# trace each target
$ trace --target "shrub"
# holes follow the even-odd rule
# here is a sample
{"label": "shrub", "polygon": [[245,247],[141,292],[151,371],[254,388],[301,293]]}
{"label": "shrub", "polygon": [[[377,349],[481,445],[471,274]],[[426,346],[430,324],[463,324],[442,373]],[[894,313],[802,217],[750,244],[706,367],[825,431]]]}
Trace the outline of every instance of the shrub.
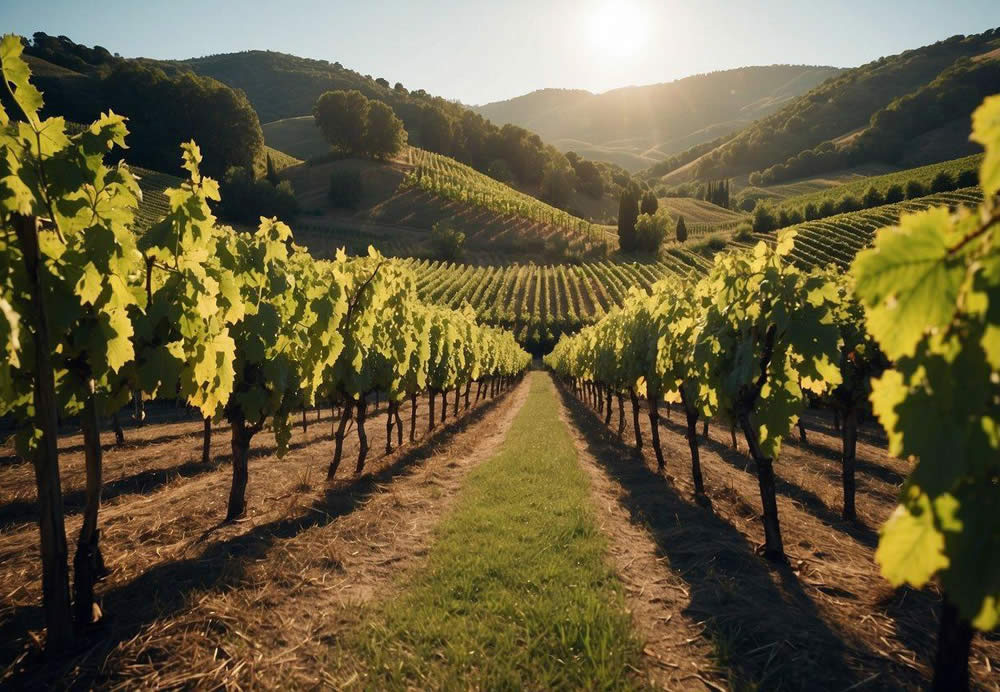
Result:
{"label": "shrub", "polygon": [[946,171],[940,171],[932,180],[930,189],[932,193],[936,193],[943,192],[955,189],[955,182],[951,175]]}
{"label": "shrub", "polygon": [[753,231],[757,233],[766,233],[777,229],[777,220],[770,204],[765,202],[757,205],[754,211],[753,222]]}
{"label": "shrub", "polygon": [[332,205],[339,209],[356,210],[360,205],[363,192],[363,188],[360,171],[356,170],[337,170],[331,176],[328,196]]}
{"label": "shrub", "polygon": [[907,182],[905,190],[907,199],[913,199],[925,196],[927,191],[923,185],[918,181],[914,180],[911,180]]}
{"label": "shrub", "polygon": [[461,256],[464,248],[465,234],[455,229],[447,222],[442,221],[434,224],[431,233],[431,243],[435,253],[440,259],[447,261],[457,261]]}
{"label": "shrub", "polygon": [[289,223],[300,210],[290,181],[281,181],[276,186],[265,178],[255,179],[245,167],[233,166],[228,169],[223,179],[220,189],[222,200],[219,204],[218,214],[224,219],[233,223],[253,225],[257,223],[261,217],[275,217]]}
{"label": "shrub", "polygon": [[744,222],[737,226],[732,239],[739,242],[748,242],[753,240],[753,229],[750,223]]}
{"label": "shrub", "polygon": [[869,186],[866,191],[862,199],[862,203],[865,208],[872,208],[880,206],[885,203],[885,199],[879,190],[873,186]]}
{"label": "shrub", "polygon": [[652,214],[644,213],[639,215],[635,224],[635,239],[636,249],[643,252],[653,253],[657,252],[667,234],[668,224],[672,221],[666,213],[661,212]]}
{"label": "shrub", "polygon": [[804,216],[807,221],[815,220],[815,219],[819,218],[819,211],[816,205],[810,202],[805,207],[804,212]]}
{"label": "shrub", "polygon": [[832,199],[825,199],[820,203],[818,210],[819,218],[823,218],[831,216],[836,213],[836,206]]}
{"label": "shrub", "polygon": [[887,190],[885,196],[885,202],[888,204],[896,203],[902,201],[905,197],[904,188],[898,184],[892,184]]}
{"label": "shrub", "polygon": [[978,185],[978,172],[974,169],[965,169],[956,177],[956,188],[964,188]]}
{"label": "shrub", "polygon": [[836,208],[837,213],[846,213],[860,210],[862,207],[862,203],[857,198],[849,194],[840,198],[837,203]]}

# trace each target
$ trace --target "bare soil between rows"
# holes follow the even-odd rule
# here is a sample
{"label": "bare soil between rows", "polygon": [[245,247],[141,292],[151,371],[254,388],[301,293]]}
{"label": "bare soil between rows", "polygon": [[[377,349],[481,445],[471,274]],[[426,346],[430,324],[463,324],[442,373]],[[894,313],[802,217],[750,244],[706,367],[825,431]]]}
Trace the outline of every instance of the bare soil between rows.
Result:
{"label": "bare soil between rows", "polygon": [[[398,571],[424,554],[434,525],[447,508],[468,469],[494,453],[527,393],[523,384],[493,400],[482,401],[454,419],[449,399],[448,420],[427,435],[427,400],[419,400],[417,442],[385,455],[385,406],[367,422],[371,451],[365,473],[325,483],[326,467],[332,455],[331,416],[294,431],[290,452],[282,460],[274,457],[273,435],[262,431],[252,443],[247,518],[223,524],[230,481],[228,430],[214,434],[210,468],[200,468],[201,423],[177,423],[130,430],[127,447],[105,452],[109,502],[101,509],[102,546],[111,574],[97,588],[105,619],[93,627],[79,651],[49,662],[40,650],[42,624],[37,526],[23,515],[0,530],[0,687],[29,688],[56,687],[310,687],[334,685],[321,666],[345,624],[356,617],[357,605],[389,588]],[[0,518],[13,516],[8,507],[23,502],[33,483],[28,463],[0,468]],[[60,440],[64,487],[70,497],[83,482],[83,455],[77,435]],[[70,501],[66,532],[72,553],[81,517]],[[353,434],[345,444],[345,466],[352,467],[358,444]],[[400,412],[408,437],[410,417],[408,403]]]}
{"label": "bare soil between rows", "polygon": [[[566,417],[576,430],[582,465],[591,475],[599,516],[611,543],[611,558],[626,588],[626,601],[645,644],[643,676],[654,686],[669,689],[706,689],[915,690],[930,687],[941,597],[934,589],[892,588],[880,575],[874,559],[878,528],[895,506],[898,489],[907,472],[907,463],[890,457],[876,427],[863,430],[858,443],[858,522],[841,520],[840,440],[825,417],[808,415],[806,444],[788,439],[775,466],[781,527],[790,565],[773,565],[757,553],[763,537],[759,490],[754,467],[740,435],[740,451],[732,449],[729,430],[711,424],[709,439],[700,438],[702,467],[711,508],[694,502],[688,443],[678,410],[659,427],[667,474],[657,474],[647,413],[641,403],[642,452],[636,452],[631,408],[626,398],[624,435],[619,440],[617,400],[610,431],[596,412],[559,385]],[[973,689],[1000,690],[1000,636],[977,634],[970,659]]]}

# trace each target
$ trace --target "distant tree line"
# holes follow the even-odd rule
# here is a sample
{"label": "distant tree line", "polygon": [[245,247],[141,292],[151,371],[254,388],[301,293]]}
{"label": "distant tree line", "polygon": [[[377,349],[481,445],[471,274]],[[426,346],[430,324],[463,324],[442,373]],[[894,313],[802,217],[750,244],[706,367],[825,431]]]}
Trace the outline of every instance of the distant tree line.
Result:
{"label": "distant tree line", "polygon": [[128,118],[129,139],[128,161],[136,165],[171,174],[182,174],[181,160],[177,153],[182,142],[197,140],[204,156],[203,172],[220,180],[231,166],[237,166],[263,174],[265,164],[263,135],[257,115],[242,91],[235,90],[213,79],[185,72],[169,76],[160,68],[135,60],[128,60],[113,56],[105,48],[81,46],[62,36],[54,38],[39,32],[26,44],[25,53],[81,73],[76,77],[40,76],[35,80],[46,96],[46,111],[76,122],[90,122],[109,109]]}
{"label": "distant tree line", "polygon": [[905,152],[906,143],[923,134],[956,119],[968,118],[983,98],[996,92],[1000,83],[1000,59],[975,60],[962,58],[927,85],[894,101],[872,115],[868,127],[846,145],[839,146],[832,141],[826,141],[814,148],[805,150],[781,163],[751,174],[749,179],[750,185],[768,185],[877,161],[891,163],[898,162]]}
{"label": "distant tree line", "polygon": [[[764,170],[779,164],[805,171],[813,159],[830,157],[830,146],[824,144],[851,131],[871,124],[877,113],[894,109],[901,112],[878,116],[879,125],[870,142],[858,143],[857,160],[879,160],[898,151],[898,140],[882,126],[902,117],[904,130],[912,137],[950,119],[966,118],[971,111],[965,105],[977,99],[966,90],[982,78],[986,81],[997,60],[962,61],[995,49],[1000,29],[992,29],[977,35],[957,36],[894,56],[884,57],[836,76],[792,101],[778,112],[757,121],[743,130],[691,148],[653,166],[642,177],[661,176],[693,161],[692,177],[699,179],[727,177]],[[778,169],[774,180],[810,175]],[[790,165],[788,161],[811,149],[814,155]],[[951,85],[940,83],[931,88],[939,76]],[[903,102],[910,93],[917,97],[911,102]],[[884,133],[890,135],[884,144],[879,141]]]}
{"label": "distant tree line", "polygon": [[828,198],[818,203],[811,202],[801,207],[772,206],[770,202],[765,201],[758,203],[754,209],[752,226],[754,232],[764,233],[807,221],[817,220],[838,214],[868,209],[934,194],[977,185],[978,179],[975,169],[968,169],[954,176],[946,171],[939,172],[927,186],[918,180],[911,180],[904,184],[899,183],[889,186],[884,193],[874,186],[869,186],[861,198],[847,193],[838,199]]}

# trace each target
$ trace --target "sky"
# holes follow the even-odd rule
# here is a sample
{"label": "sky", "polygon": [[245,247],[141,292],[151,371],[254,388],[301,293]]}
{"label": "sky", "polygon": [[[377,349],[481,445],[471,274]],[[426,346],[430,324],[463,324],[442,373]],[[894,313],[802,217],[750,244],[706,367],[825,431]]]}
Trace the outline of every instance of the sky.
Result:
{"label": "sky", "polygon": [[0,29],[3,33],[64,35],[81,44],[100,45],[123,56],[177,59],[251,49],[267,49],[338,62],[353,70],[473,105],[509,98],[541,88],[580,88],[598,92],[622,86],[657,83],[715,70],[780,63],[854,66],[955,35],[976,33],[1000,25],[1000,0],[823,0],[491,0],[425,0],[417,3],[398,0],[149,0],[84,2],[71,0],[0,0]]}

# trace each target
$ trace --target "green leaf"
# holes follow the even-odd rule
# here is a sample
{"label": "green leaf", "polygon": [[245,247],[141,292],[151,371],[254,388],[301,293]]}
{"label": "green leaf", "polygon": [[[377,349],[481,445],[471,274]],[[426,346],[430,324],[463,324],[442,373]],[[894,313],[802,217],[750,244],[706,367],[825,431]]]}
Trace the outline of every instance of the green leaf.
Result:
{"label": "green leaf", "polygon": [[939,570],[948,567],[949,561],[944,552],[944,536],[936,526],[930,500],[926,494],[919,493],[905,505],[899,505],[881,529],[879,545],[874,556],[884,576],[894,587],[906,583],[916,588],[922,588]]}
{"label": "green leaf", "polygon": [[994,95],[986,99],[972,115],[972,132],[971,139],[983,145],[986,151],[980,169],[979,182],[986,198],[990,197],[1000,191],[1000,95]]}
{"label": "green leaf", "polygon": [[42,94],[29,82],[30,70],[27,64],[22,58],[23,46],[21,37],[14,34],[5,34],[0,42],[0,62],[5,80],[10,84],[14,91],[14,98],[29,123],[35,125],[38,121],[37,114],[43,104]]}
{"label": "green leaf", "polygon": [[882,229],[877,235],[874,248],[859,253],[852,267],[856,280],[856,292],[868,313],[868,328],[890,360],[913,354],[921,338],[930,331],[946,326],[955,314],[958,294],[965,278],[964,261],[949,254],[949,241],[953,239],[946,229],[952,228],[948,208],[936,208],[902,216],[899,226]]}

